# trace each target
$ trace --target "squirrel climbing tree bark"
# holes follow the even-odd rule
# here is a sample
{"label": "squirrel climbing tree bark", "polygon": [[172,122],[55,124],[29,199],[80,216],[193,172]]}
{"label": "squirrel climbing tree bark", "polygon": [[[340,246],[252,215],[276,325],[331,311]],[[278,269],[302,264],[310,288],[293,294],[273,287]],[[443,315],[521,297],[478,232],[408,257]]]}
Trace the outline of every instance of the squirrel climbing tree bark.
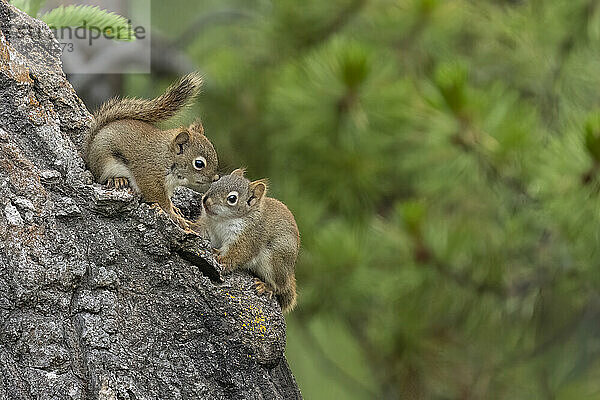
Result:
{"label": "squirrel climbing tree bark", "polygon": [[[255,293],[251,276],[238,272],[222,280],[206,241],[183,232],[168,219],[127,191],[108,190],[94,183],[80,156],[83,134],[91,124],[91,116],[63,74],[60,61],[60,49],[47,26],[0,0],[0,377],[0,399],[165,399],[186,398],[287,399],[302,398],[284,356],[285,342],[285,321],[275,300]],[[178,194],[182,211],[194,197],[192,191]]]}

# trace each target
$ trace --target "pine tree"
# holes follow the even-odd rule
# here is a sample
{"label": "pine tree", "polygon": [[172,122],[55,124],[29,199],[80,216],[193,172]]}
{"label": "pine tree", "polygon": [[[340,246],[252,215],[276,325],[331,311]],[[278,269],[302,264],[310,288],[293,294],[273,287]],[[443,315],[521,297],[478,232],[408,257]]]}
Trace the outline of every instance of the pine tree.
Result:
{"label": "pine tree", "polygon": [[[273,195],[285,201],[297,216],[304,248],[297,267],[301,306],[290,316],[289,346],[296,342],[346,390],[347,398],[464,399],[599,398],[600,388],[600,291],[599,254],[600,244],[600,73],[600,8],[594,0],[471,1],[413,0],[337,0],[228,2],[230,6],[248,10],[252,17],[233,23],[216,25],[187,49],[208,76],[201,112],[227,170],[244,164],[253,178],[270,177]],[[367,383],[339,362],[345,355],[330,353],[339,337],[325,335],[329,321],[336,321],[358,346],[370,370]],[[303,380],[300,366],[295,370],[308,398],[328,391]],[[205,2],[189,8],[205,14],[224,3]],[[292,365],[304,355],[296,351],[289,354]]]}

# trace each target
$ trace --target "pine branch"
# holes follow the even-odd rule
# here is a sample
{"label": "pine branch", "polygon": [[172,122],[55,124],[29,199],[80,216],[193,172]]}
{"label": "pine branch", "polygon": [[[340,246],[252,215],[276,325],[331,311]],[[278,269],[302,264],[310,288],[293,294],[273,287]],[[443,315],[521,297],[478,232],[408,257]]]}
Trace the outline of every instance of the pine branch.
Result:
{"label": "pine branch", "polygon": [[562,345],[574,335],[576,334],[579,325],[589,313],[591,309],[591,304],[588,304],[584,309],[574,316],[572,323],[566,325],[561,329],[555,332],[555,334],[529,351],[520,351],[513,356],[502,361],[493,367],[493,370],[498,371],[502,371],[508,368],[512,368],[516,365],[536,358],[546,353],[554,347],[558,345]]}
{"label": "pine branch", "polygon": [[506,176],[501,173],[499,169],[486,158],[479,150],[476,143],[465,138],[464,132],[472,132],[472,137],[481,137],[488,134],[475,128],[468,118],[460,116],[456,116],[461,126],[460,131],[452,136],[452,143],[460,148],[466,153],[473,155],[482,169],[490,179],[504,186],[523,198],[531,202],[538,202],[538,200],[531,195],[523,182],[514,177]]}
{"label": "pine branch", "polygon": [[427,247],[421,239],[417,239],[415,245],[414,259],[418,263],[431,266],[441,275],[449,279],[461,287],[469,289],[478,294],[491,294],[503,299],[508,297],[510,291],[505,286],[494,284],[487,282],[479,282],[471,277],[468,273],[462,273],[457,271],[454,267],[437,257],[433,251]]}
{"label": "pine branch", "polygon": [[344,8],[330,21],[328,25],[324,27],[303,42],[301,46],[306,48],[311,47],[316,44],[324,42],[329,37],[337,32],[347,25],[351,21],[352,17],[358,13],[366,4],[368,0],[354,0]]}
{"label": "pine branch", "polygon": [[585,35],[587,34],[591,16],[594,15],[598,2],[597,0],[591,0],[582,7],[579,16],[582,20],[580,24],[575,25],[575,29],[570,31],[562,40],[556,54],[556,63],[550,74],[549,81],[547,85],[549,89],[548,97],[545,102],[546,106],[542,108],[542,112],[546,116],[545,120],[550,122],[550,126],[556,125],[557,119],[551,117],[558,111],[560,100],[560,94],[556,90],[562,78],[564,70],[573,53],[580,44],[578,40],[582,36],[585,40]]}
{"label": "pine branch", "polygon": [[128,20],[121,16],[114,13],[103,10],[95,6],[70,5],[68,6],[60,6],[40,16],[39,19],[45,22],[53,29],[64,27],[83,27],[92,30],[96,30],[116,40],[127,41],[135,40],[135,36]]}

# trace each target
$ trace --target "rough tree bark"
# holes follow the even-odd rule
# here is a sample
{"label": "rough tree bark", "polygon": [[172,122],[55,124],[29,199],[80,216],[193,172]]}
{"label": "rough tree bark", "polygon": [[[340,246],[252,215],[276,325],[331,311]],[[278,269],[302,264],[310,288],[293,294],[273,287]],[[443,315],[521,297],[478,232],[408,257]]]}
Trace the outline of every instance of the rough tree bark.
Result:
{"label": "rough tree bark", "polygon": [[[92,118],[62,73],[59,47],[47,26],[0,0],[0,400],[11,399],[291,399],[302,398],[284,356],[286,323],[275,300],[255,295],[252,277],[241,272],[222,278],[205,240],[182,232],[168,218],[126,191],[110,191],[94,183],[77,150]],[[192,211],[196,199],[190,191],[179,194],[179,206]]]}

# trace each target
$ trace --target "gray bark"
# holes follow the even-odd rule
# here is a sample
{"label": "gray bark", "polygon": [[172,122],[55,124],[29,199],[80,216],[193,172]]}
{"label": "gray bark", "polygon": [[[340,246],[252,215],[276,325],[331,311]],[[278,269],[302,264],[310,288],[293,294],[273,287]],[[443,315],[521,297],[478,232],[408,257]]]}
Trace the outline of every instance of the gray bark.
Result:
{"label": "gray bark", "polygon": [[[206,240],[183,232],[165,216],[127,191],[108,190],[93,182],[78,152],[92,117],[63,74],[59,57],[61,51],[48,28],[0,0],[0,399],[289,399],[302,398],[285,359],[285,321],[275,300],[255,293],[252,277],[242,272],[222,277]],[[197,209],[197,197],[189,191],[178,194],[179,206],[191,212]]]}

